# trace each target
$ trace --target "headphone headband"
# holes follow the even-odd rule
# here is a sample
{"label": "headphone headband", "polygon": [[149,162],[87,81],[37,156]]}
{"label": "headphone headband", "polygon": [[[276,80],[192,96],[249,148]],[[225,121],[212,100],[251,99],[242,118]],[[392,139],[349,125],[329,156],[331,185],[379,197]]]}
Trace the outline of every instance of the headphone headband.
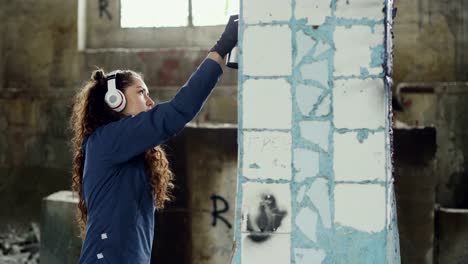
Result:
{"label": "headphone headband", "polygon": [[108,74],[106,78],[107,80],[107,85],[108,91],[111,90],[115,91],[116,90],[117,90],[116,82],[117,74],[121,73],[120,72],[119,70],[116,70],[109,73]]}
{"label": "headphone headband", "polygon": [[117,90],[116,83],[116,77],[115,75],[111,77],[108,77],[107,81],[107,85],[108,91],[113,91]]}

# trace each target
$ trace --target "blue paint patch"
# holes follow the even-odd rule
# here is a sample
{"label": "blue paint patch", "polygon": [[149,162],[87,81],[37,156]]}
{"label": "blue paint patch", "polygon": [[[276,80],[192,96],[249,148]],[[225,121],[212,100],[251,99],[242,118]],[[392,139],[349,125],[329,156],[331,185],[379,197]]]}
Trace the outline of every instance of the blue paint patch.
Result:
{"label": "blue paint patch", "polygon": [[379,185],[383,187],[387,186],[386,185],[386,181],[379,180],[377,179],[373,179],[375,180],[371,180],[353,181],[335,181],[335,184],[344,184],[367,185],[371,185],[369,184],[375,185]]}
{"label": "blue paint patch", "polygon": [[330,122],[318,121],[303,121],[299,123],[300,129],[300,133],[303,138],[321,147],[324,151],[328,151],[329,142]]}
{"label": "blue paint patch", "polygon": [[384,230],[378,233],[370,233],[358,231],[352,228],[337,226],[332,244],[327,245],[327,248],[333,248],[333,254],[328,255],[323,263],[344,263],[357,262],[361,264],[365,264],[386,263],[386,234]]}
{"label": "blue paint patch", "polygon": [[331,228],[331,221],[330,200],[328,180],[321,178],[317,178],[312,184],[312,185],[306,194],[312,202],[314,206],[318,210],[322,225],[326,228]]}
{"label": "blue paint patch", "polygon": [[342,80],[359,79],[381,79],[385,77],[385,74],[382,70],[382,73],[378,74],[359,75],[351,75],[345,76],[341,75],[337,76],[334,76],[334,80]]}
{"label": "blue paint patch", "polygon": [[271,184],[286,184],[291,182],[289,180],[279,179],[265,178],[267,179],[250,178],[243,176],[242,175],[241,179],[243,183],[250,182],[260,183]]}
{"label": "blue paint patch", "polygon": [[328,152],[330,153],[325,152],[321,152],[320,155],[320,170],[319,174],[322,176],[332,179],[333,174],[333,160],[332,151]]}
{"label": "blue paint patch", "polygon": [[335,129],[335,131],[341,134],[353,132],[359,133],[361,131],[367,131],[369,133],[374,134],[378,132],[384,132],[385,130],[385,128],[383,127],[379,127],[375,129],[365,129],[367,128],[353,129],[341,128]]}
{"label": "blue paint patch", "polygon": [[316,108],[314,112],[315,112],[315,116],[320,117],[325,117],[329,115],[331,110],[330,105],[331,107],[331,95],[330,93],[323,97],[319,104],[317,104],[315,108]]}
{"label": "blue paint patch", "polygon": [[301,208],[296,216],[295,221],[295,223],[300,231],[310,240],[316,243],[317,239],[316,230],[318,217],[316,213],[310,209],[308,208]]}
{"label": "blue paint patch", "polygon": [[302,19],[296,20],[296,23],[291,23],[291,28],[304,31],[306,34],[311,36],[315,39],[317,40],[321,40],[327,43],[332,43],[334,26],[334,20],[329,17],[327,17],[325,21],[320,27],[316,29],[307,24],[307,19]]}
{"label": "blue paint patch", "polygon": [[272,80],[283,79],[287,79],[290,77],[287,75],[281,75],[263,76],[257,76],[247,75],[243,75],[241,78],[241,83],[245,82],[245,81],[250,79],[257,80]]}
{"label": "blue paint patch", "polygon": [[259,169],[260,167],[258,164],[254,163],[252,164],[251,165],[250,163],[249,168],[255,169]]}
{"label": "blue paint patch", "polygon": [[308,85],[299,84],[296,88],[296,98],[298,106],[301,112],[304,116],[308,116],[312,110],[314,105],[316,104],[319,98],[323,92],[323,90],[314,86]]}
{"label": "blue paint patch", "polygon": [[327,60],[323,60],[321,61],[313,62],[310,64],[306,64],[302,65],[301,69],[301,73],[302,79],[307,80],[312,80],[316,81],[323,87],[329,88],[328,87],[329,76],[328,67],[328,62]]}
{"label": "blue paint patch", "polygon": [[315,47],[314,58],[315,59],[317,60],[322,59],[322,55],[329,55],[327,54],[323,54],[326,53],[329,51],[331,51],[331,46],[328,44],[322,41],[319,41],[316,48]]}
{"label": "blue paint patch", "polygon": [[371,28],[371,32],[374,33],[375,31],[375,26],[385,24],[383,20],[371,20],[366,18],[358,19],[354,19],[336,18],[335,22],[337,26],[344,26],[344,27],[349,29],[353,26],[370,26]]}
{"label": "blue paint patch", "polygon": [[301,202],[303,199],[305,194],[306,188],[306,186],[304,185],[302,185],[297,193],[296,201],[297,203],[301,203]]}
{"label": "blue paint patch", "polygon": [[247,128],[242,130],[244,131],[242,132],[263,132],[267,131],[274,132],[278,132],[289,133],[289,130],[287,129],[277,129],[261,128]]}
{"label": "blue paint patch", "polygon": [[294,176],[294,181],[299,181],[297,182],[303,181],[308,178],[315,177],[319,174],[319,153],[305,149],[295,149],[293,155],[293,165],[296,172]]}
{"label": "blue paint patch", "polygon": [[360,68],[360,72],[361,76],[368,76],[369,74],[369,72],[367,68],[361,67]]}
{"label": "blue paint patch", "polygon": [[385,49],[383,45],[379,45],[377,46],[372,48],[371,51],[371,60],[370,67],[381,67],[384,65],[385,55]]}
{"label": "blue paint patch", "polygon": [[254,23],[244,24],[245,29],[246,28],[254,26],[264,27],[267,26],[289,26],[289,21],[273,21],[271,22],[264,22]]}
{"label": "blue paint patch", "polygon": [[326,255],[324,250],[319,249],[305,248],[296,248],[294,250],[295,264],[305,264],[320,263],[324,260]]}
{"label": "blue paint patch", "polygon": [[296,43],[297,47],[296,52],[297,50],[296,59],[296,63],[300,63],[302,61],[303,57],[310,53],[315,45],[316,45],[317,41],[310,36],[306,35],[303,31],[298,31],[296,34]]}
{"label": "blue paint patch", "polygon": [[367,130],[361,129],[363,130],[358,130],[357,135],[357,140],[361,143],[362,143],[367,139],[369,135],[369,131]]}
{"label": "blue paint patch", "polygon": [[329,88],[329,86],[325,86],[321,83],[315,80],[304,80],[300,82],[303,84],[313,86],[319,87],[323,89],[324,89],[324,90]]}

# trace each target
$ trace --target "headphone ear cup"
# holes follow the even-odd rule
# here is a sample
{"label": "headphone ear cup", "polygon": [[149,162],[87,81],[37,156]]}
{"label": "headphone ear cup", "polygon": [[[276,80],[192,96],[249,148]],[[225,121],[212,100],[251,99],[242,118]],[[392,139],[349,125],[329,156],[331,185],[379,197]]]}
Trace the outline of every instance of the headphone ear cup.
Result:
{"label": "headphone ear cup", "polygon": [[116,89],[117,90],[110,90],[106,93],[105,97],[105,101],[109,107],[113,110],[117,112],[121,112],[125,107],[126,103],[126,99],[124,95],[121,91]]}
{"label": "headphone ear cup", "polygon": [[119,90],[117,90],[117,91],[121,97],[121,103],[119,107],[114,110],[118,112],[124,111],[122,110],[125,108],[126,104],[126,98],[123,92]]}

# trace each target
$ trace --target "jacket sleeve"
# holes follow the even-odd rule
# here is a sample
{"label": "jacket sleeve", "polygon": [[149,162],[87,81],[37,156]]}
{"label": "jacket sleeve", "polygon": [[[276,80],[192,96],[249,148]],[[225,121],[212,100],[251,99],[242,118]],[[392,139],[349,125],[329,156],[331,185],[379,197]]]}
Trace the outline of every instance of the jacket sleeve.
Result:
{"label": "jacket sleeve", "polygon": [[98,145],[103,148],[102,154],[104,159],[109,160],[113,163],[119,163],[124,162],[162,143],[182,130],[188,122],[192,120],[200,110],[222,74],[222,70],[219,64],[213,60],[209,59],[205,59],[187,81],[180,89],[172,100],[158,104],[148,111],[140,113],[138,115],[126,117],[120,120],[106,125],[96,130],[96,138]]}

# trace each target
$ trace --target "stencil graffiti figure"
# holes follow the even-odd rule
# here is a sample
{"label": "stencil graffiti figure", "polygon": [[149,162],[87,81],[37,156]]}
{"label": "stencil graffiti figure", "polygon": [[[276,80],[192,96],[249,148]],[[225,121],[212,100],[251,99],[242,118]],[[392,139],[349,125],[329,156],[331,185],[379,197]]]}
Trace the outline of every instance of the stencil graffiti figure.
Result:
{"label": "stencil graffiti figure", "polygon": [[271,233],[276,231],[281,224],[282,220],[286,216],[287,212],[279,209],[276,200],[274,196],[269,194],[263,194],[258,208],[258,212],[257,216],[255,220],[255,227],[253,226],[251,221],[250,216],[247,216],[247,230],[252,233],[249,236],[250,239],[255,242],[261,242],[265,241],[270,237]]}

